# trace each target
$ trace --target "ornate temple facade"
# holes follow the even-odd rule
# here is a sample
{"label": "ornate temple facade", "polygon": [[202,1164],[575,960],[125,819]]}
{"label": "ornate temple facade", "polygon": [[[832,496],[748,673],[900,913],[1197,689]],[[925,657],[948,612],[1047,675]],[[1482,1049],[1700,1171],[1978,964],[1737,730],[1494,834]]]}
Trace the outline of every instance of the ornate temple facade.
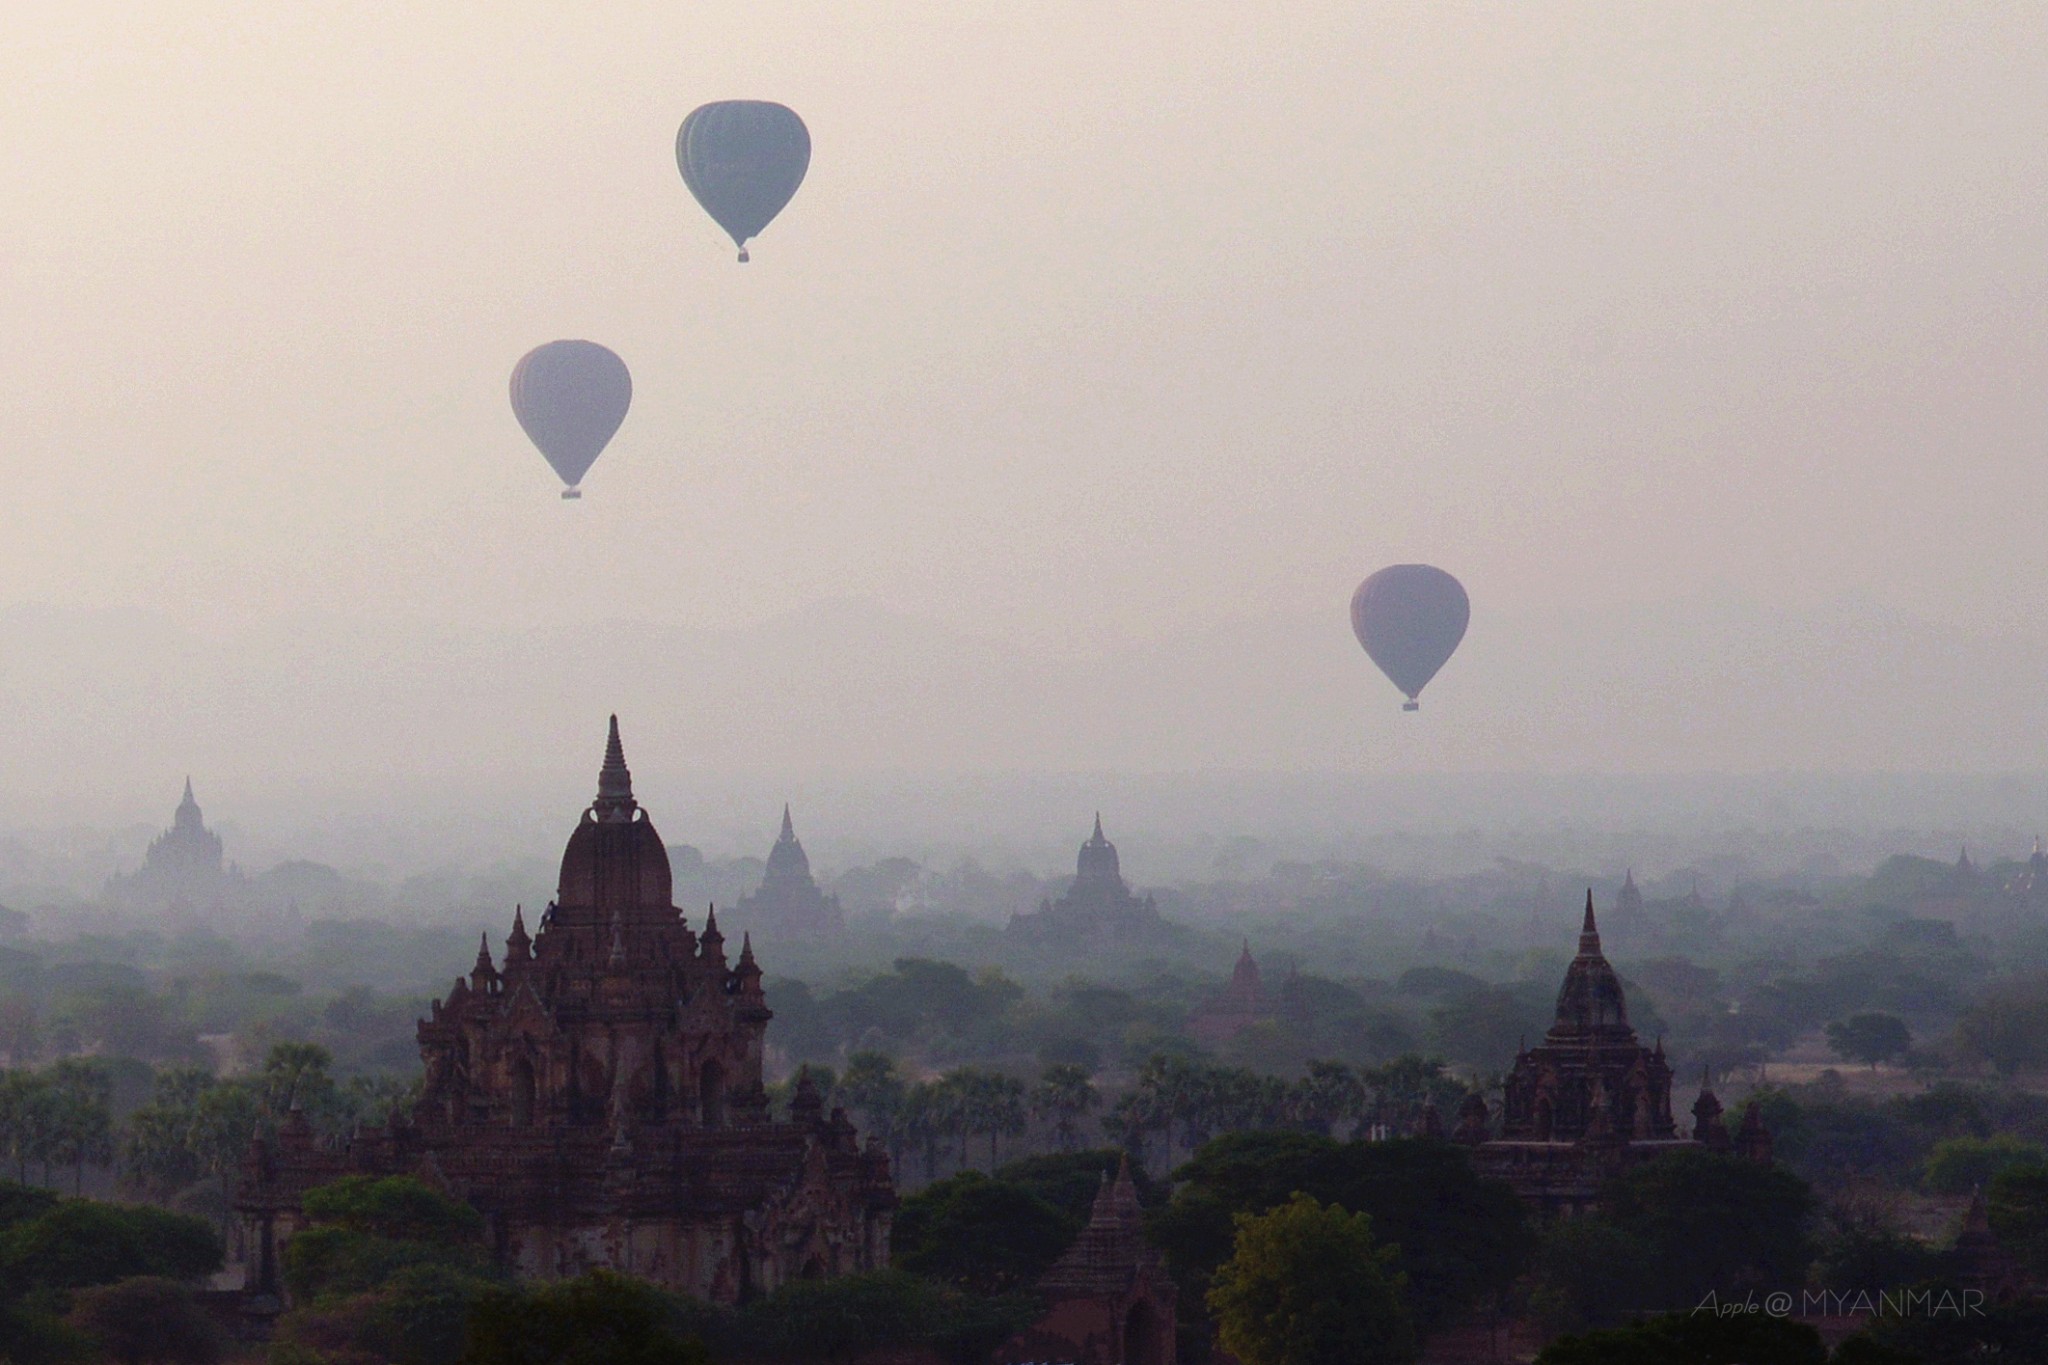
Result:
{"label": "ornate temple facade", "polygon": [[1175,1365],[1177,1292],[1162,1255],[1144,1237],[1143,1216],[1126,1156],[1114,1180],[1104,1181],[1083,1232],[1038,1283],[1048,1309],[1036,1324],[1004,1345],[994,1356],[994,1365],[1029,1365],[1033,1362],[1070,1362],[1074,1365]]}
{"label": "ornate temple facade", "polygon": [[1163,927],[1153,897],[1137,898],[1122,877],[1117,849],[1105,836],[1098,811],[1092,833],[1078,851],[1076,876],[1068,889],[1057,901],[1045,900],[1036,912],[1013,915],[1007,930],[1021,937],[1096,944],[1143,939]]}
{"label": "ornate temple facade", "polygon": [[1521,1049],[1506,1083],[1498,1134],[1482,1096],[1471,1095],[1460,1112],[1452,1139],[1471,1146],[1478,1172],[1507,1181],[1528,1201],[1550,1212],[1574,1213],[1594,1207],[1604,1184],[1630,1167],[1674,1150],[1704,1147],[1769,1162],[1770,1136],[1754,1103],[1747,1108],[1738,1136],[1728,1135],[1719,1102],[1705,1082],[1694,1105],[1692,1134],[1681,1136],[1671,1108],[1672,1073],[1660,1041],[1645,1048],[1628,1021],[1624,988],[1604,956],[1589,892],[1578,947],[1559,992],[1553,1024],[1539,1047]]}
{"label": "ornate temple facade", "polygon": [[148,847],[142,866],[134,874],[110,880],[106,893],[109,901],[147,909],[212,909],[242,885],[241,869],[225,862],[222,837],[206,827],[188,775],[171,826],[155,838]]}
{"label": "ornate temple facade", "polygon": [[759,932],[767,945],[796,939],[836,937],[844,930],[844,915],[837,897],[825,894],[816,884],[805,852],[794,831],[790,810],[785,804],[779,837],[768,855],[763,879],[757,891],[738,902],[738,916],[750,932]]}
{"label": "ornate temple facade", "polygon": [[517,911],[499,964],[484,943],[473,967],[417,1027],[426,1083],[411,1115],[324,1146],[296,1112],[272,1142],[257,1141],[245,1162],[236,1204],[257,1255],[252,1286],[275,1293],[280,1248],[300,1225],[305,1190],[349,1174],[418,1174],[470,1203],[483,1214],[497,1260],[521,1278],[550,1279],[608,1266],[713,1301],[733,1303],[801,1277],[828,1277],[886,1267],[894,1193],[886,1154],[872,1141],[863,1148],[842,1110],[826,1115],[814,1087],[799,1085],[786,1122],[771,1119],[762,1071],[764,1033],[771,1017],[749,941],[730,964],[712,912],[698,935],[672,903],[670,862],[651,822],[635,801],[614,717],[596,798],[568,841],[556,896],[530,937]]}

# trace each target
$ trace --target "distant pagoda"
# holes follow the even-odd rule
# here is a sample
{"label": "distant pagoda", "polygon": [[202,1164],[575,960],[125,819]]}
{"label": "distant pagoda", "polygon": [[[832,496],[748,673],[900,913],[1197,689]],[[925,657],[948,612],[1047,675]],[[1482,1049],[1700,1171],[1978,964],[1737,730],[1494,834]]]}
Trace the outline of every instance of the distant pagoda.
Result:
{"label": "distant pagoda", "polygon": [[768,856],[762,882],[753,894],[743,897],[735,909],[740,924],[763,937],[764,944],[835,937],[844,931],[844,916],[838,897],[824,893],[815,882],[805,851],[794,830],[790,809],[785,803],[779,836]]}
{"label": "distant pagoda", "polygon": [[1264,991],[1260,969],[1250,952],[1248,938],[1243,944],[1229,983],[1220,994],[1190,1012],[1188,1027],[1189,1035],[1207,1046],[1216,1046],[1229,1041],[1247,1028],[1274,1020],[1278,1014],[1275,1004]]}
{"label": "distant pagoda", "polygon": [[1044,900],[1036,912],[1013,915],[1007,932],[1022,938],[1059,939],[1069,942],[1132,940],[1147,937],[1161,928],[1162,922],[1152,896],[1136,897],[1122,877],[1117,849],[1104,835],[1101,816],[1097,811],[1092,833],[1078,851],[1076,877],[1058,901]]}
{"label": "distant pagoda", "polygon": [[209,909],[217,906],[244,882],[239,868],[225,862],[222,837],[207,828],[188,775],[171,826],[151,841],[140,869],[130,875],[109,880],[107,900],[140,909]]}

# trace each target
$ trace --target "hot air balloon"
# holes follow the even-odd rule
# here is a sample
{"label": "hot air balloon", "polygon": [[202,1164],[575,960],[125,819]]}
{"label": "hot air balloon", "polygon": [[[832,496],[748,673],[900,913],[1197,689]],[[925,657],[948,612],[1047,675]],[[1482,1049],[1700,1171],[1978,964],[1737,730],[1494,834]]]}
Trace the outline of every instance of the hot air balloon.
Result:
{"label": "hot air balloon", "polygon": [[510,379],[510,399],[519,424],[567,486],[563,499],[580,499],[579,483],[623,422],[631,402],[632,380],[623,360],[605,346],[582,340],[557,340],[538,347],[519,360]]}
{"label": "hot air balloon", "polygon": [[1352,597],[1350,609],[1354,633],[1372,660],[1407,697],[1403,711],[1419,710],[1418,696],[1460,644],[1469,623],[1470,601],[1461,584],[1448,573],[1426,564],[1405,564],[1383,568],[1362,582]]}
{"label": "hot air balloon", "polygon": [[750,259],[745,243],[759,234],[792,198],[805,177],[810,157],[810,138],[804,123],[790,108],[769,101],[734,100],[706,104],[691,112],[679,128],[676,145],[677,162],[686,185],[703,208],[735,241],[742,264]]}

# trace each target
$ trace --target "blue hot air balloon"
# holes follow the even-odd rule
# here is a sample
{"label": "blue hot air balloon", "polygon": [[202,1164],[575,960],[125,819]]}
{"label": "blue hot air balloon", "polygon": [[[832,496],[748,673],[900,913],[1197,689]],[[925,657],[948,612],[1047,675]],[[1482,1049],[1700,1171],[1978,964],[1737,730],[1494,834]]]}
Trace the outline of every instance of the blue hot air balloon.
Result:
{"label": "blue hot air balloon", "polygon": [[557,340],[535,348],[519,361],[510,379],[511,404],[520,425],[566,485],[563,499],[581,498],[579,483],[620,427],[631,403],[632,383],[625,363],[607,347],[584,340]]}
{"label": "blue hot air balloon", "polygon": [[676,143],[677,162],[686,185],[703,208],[735,240],[741,263],[749,260],[746,242],[760,233],[789,202],[804,179],[810,159],[810,137],[802,120],[784,105],[766,101],[736,100],[705,104],[689,114],[680,127]]}
{"label": "blue hot air balloon", "polygon": [[1470,615],[1469,599],[1462,585],[1450,574],[1429,565],[1405,564],[1386,567],[1362,582],[1351,599],[1350,609],[1354,634],[1374,662],[1407,697],[1403,711],[1419,710],[1419,694],[1453,654],[1466,632]]}

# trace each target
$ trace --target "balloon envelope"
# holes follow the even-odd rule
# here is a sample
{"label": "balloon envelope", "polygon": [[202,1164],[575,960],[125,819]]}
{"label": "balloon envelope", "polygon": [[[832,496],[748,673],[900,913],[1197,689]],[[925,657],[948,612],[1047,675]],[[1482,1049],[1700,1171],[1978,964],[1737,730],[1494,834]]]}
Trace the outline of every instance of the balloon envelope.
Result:
{"label": "balloon envelope", "polygon": [[1469,599],[1460,583],[1448,573],[1428,565],[1410,564],[1389,566],[1366,579],[1352,596],[1351,615],[1354,632],[1371,659],[1409,699],[1404,709],[1415,709],[1418,695],[1455,651],[1467,630],[1470,612]]}
{"label": "balloon envelope", "polygon": [[705,210],[741,247],[740,260],[748,260],[745,243],[764,229],[789,201],[804,179],[810,158],[810,137],[803,122],[791,109],[773,102],[740,100],[709,103],[693,111],[680,126],[676,144],[677,162],[686,185]]}
{"label": "balloon envelope", "polygon": [[537,347],[519,361],[510,378],[511,403],[519,423],[565,484],[575,488],[621,425],[631,402],[632,384],[626,365],[615,353],[602,345],[582,340],[559,340]]}

